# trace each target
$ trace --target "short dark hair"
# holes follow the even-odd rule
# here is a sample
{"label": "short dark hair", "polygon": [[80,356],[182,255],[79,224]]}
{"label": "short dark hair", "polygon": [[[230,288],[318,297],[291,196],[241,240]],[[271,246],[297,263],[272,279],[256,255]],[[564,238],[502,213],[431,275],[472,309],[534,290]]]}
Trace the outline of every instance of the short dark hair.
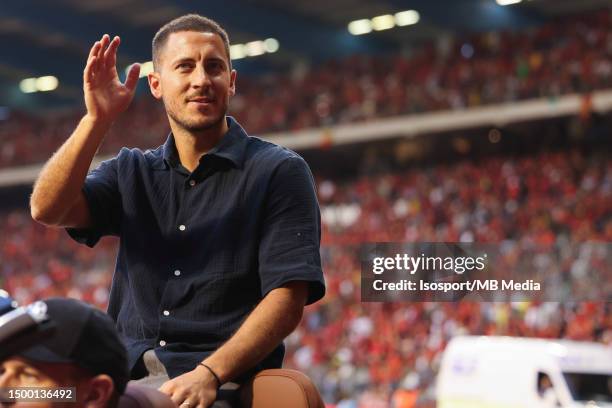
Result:
{"label": "short dark hair", "polygon": [[167,41],[170,34],[178,32],[189,31],[209,33],[213,33],[219,35],[223,42],[231,70],[231,62],[229,37],[226,31],[215,21],[209,18],[196,14],[188,14],[177,18],[169,22],[160,28],[155,35],[152,41],[152,58],[154,67],[158,67],[160,54]]}

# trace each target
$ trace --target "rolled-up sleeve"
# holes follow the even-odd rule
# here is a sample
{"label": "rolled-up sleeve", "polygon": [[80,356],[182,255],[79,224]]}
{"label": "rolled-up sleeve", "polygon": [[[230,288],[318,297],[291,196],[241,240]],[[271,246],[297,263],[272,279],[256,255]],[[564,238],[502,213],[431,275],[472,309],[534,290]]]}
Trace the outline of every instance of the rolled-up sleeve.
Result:
{"label": "rolled-up sleeve", "polygon": [[309,285],[307,305],[322,298],[325,293],[325,287],[321,264],[320,251],[320,212],[316,196],[313,177],[305,161],[299,155],[285,159],[275,170],[271,178],[267,197],[265,203],[262,233],[259,250],[259,273],[261,281],[262,295],[291,281],[306,281]]}
{"label": "rolled-up sleeve", "polygon": [[109,235],[119,236],[121,217],[121,198],[118,184],[117,157],[103,162],[95,169],[90,172],[87,176],[82,190],[86,199],[92,221],[92,225],[88,228],[66,228],[67,232],[73,239],[90,247],[94,247],[101,237]]}

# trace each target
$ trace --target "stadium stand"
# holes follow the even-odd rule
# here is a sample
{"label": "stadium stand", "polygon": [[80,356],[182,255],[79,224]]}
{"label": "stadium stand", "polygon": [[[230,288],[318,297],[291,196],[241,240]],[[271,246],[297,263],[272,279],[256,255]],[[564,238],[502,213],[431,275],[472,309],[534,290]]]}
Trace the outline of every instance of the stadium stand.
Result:
{"label": "stadium stand", "polygon": [[[341,402],[351,396],[359,406],[375,406],[378,400],[409,399],[430,393],[440,354],[448,340],[458,334],[489,334],[599,341],[612,345],[612,322],[609,303],[460,303],[360,304],[359,279],[359,245],[364,242],[407,241],[428,241],[499,242],[513,238],[525,244],[552,246],[565,242],[612,241],[612,221],[609,204],[612,191],[612,167],[604,154],[567,149],[525,156],[474,158],[377,174],[346,181],[318,177],[318,190],[323,216],[323,259],[329,292],[324,301],[308,309],[301,327],[288,338],[288,365],[307,373],[317,384],[326,402]],[[95,251],[74,244],[62,230],[47,229],[34,223],[24,208],[5,212],[0,221],[1,285],[23,304],[48,296],[68,296],[82,299],[101,308],[106,306],[117,242],[112,239],[104,239]],[[568,270],[579,268],[579,258],[567,266]]]}
{"label": "stadium stand", "polygon": [[[612,84],[612,42],[610,12],[604,10],[558,20],[528,31],[510,32],[494,32],[449,40],[445,43],[428,43],[406,55],[369,56],[361,55],[328,63],[294,75],[275,74],[257,78],[239,78],[238,94],[232,101],[231,113],[254,135],[366,121],[377,118],[442,110],[460,110],[471,107],[536,98],[556,98],[563,95],[610,88]],[[37,163],[46,159],[49,152],[58,148],[77,123],[80,113],[70,112],[48,118],[41,118],[23,113],[15,113],[0,125],[0,167]],[[112,154],[126,144],[133,147],[147,148],[160,145],[168,128],[163,108],[150,97],[135,102],[123,119],[115,124],[101,149],[101,153]],[[463,44],[470,44],[471,52],[461,51]]]}
{"label": "stadium stand", "polygon": [[[612,164],[609,159],[610,116],[598,117],[585,112],[583,116],[521,124],[492,136],[489,128],[426,136],[415,141],[393,140],[343,149],[328,147],[303,153],[315,171],[323,222],[322,253],[328,293],[323,301],[307,308],[301,326],[287,340],[286,367],[304,371],[316,384],[328,407],[432,407],[436,373],[444,347],[452,337],[463,334],[504,335],[594,341],[612,345],[612,307],[610,302],[560,302],[360,303],[360,246],[365,242],[408,241],[515,242],[521,245],[556,248],[588,242],[608,243],[612,241]],[[328,126],[442,110],[461,110],[496,103],[545,98],[610,88],[612,81],[612,36],[609,10],[557,21],[527,31],[490,33],[455,39],[446,45],[428,44],[406,55],[379,57],[358,56],[333,62],[300,74],[240,79],[238,93],[231,111],[253,134]],[[26,208],[6,205],[0,214],[0,284],[22,304],[50,296],[69,296],[106,308],[117,242],[107,237],[93,250],[74,244],[62,230],[47,229],[33,222]],[[0,125],[0,167],[6,168],[44,161],[72,130],[79,115],[77,111],[45,119],[16,113]],[[161,143],[168,129],[162,106],[141,98],[115,126],[100,152],[113,155],[124,144],[146,148]],[[584,273],[585,268],[610,268],[606,263],[583,265],[577,257],[563,266],[566,273]],[[470,43],[474,56],[462,55],[460,44]]]}

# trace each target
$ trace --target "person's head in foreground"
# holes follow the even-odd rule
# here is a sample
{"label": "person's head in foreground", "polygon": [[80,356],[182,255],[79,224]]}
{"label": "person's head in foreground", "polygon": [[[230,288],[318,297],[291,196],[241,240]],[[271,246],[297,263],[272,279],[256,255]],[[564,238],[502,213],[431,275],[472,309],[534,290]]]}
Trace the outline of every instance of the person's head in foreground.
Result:
{"label": "person's head in foreground", "polygon": [[57,388],[74,387],[75,391],[73,402],[25,402],[3,403],[3,406],[20,407],[115,407],[126,386],[129,376],[127,365],[126,351],[117,334],[112,319],[102,312],[80,301],[70,299],[53,298],[44,301],[48,307],[47,312],[56,329],[44,340],[29,348],[0,362],[0,388],[31,387]]}
{"label": "person's head in foreground", "polygon": [[235,92],[236,71],[232,69],[228,36],[224,29],[211,19],[191,13],[173,20],[161,28],[154,37],[152,44],[154,71],[148,75],[151,92],[155,98],[163,100],[172,128],[193,132],[221,129],[225,126],[225,118],[230,98]]}

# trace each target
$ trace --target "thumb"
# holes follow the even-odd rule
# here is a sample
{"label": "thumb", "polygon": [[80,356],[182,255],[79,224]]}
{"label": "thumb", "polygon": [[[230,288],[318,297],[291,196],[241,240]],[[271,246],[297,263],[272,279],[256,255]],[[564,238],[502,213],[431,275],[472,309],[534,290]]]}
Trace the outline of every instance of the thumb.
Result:
{"label": "thumb", "polygon": [[139,63],[136,63],[132,64],[128,72],[127,77],[125,83],[126,89],[127,87],[130,91],[134,91],[135,88],[139,78],[140,69],[140,65]]}

